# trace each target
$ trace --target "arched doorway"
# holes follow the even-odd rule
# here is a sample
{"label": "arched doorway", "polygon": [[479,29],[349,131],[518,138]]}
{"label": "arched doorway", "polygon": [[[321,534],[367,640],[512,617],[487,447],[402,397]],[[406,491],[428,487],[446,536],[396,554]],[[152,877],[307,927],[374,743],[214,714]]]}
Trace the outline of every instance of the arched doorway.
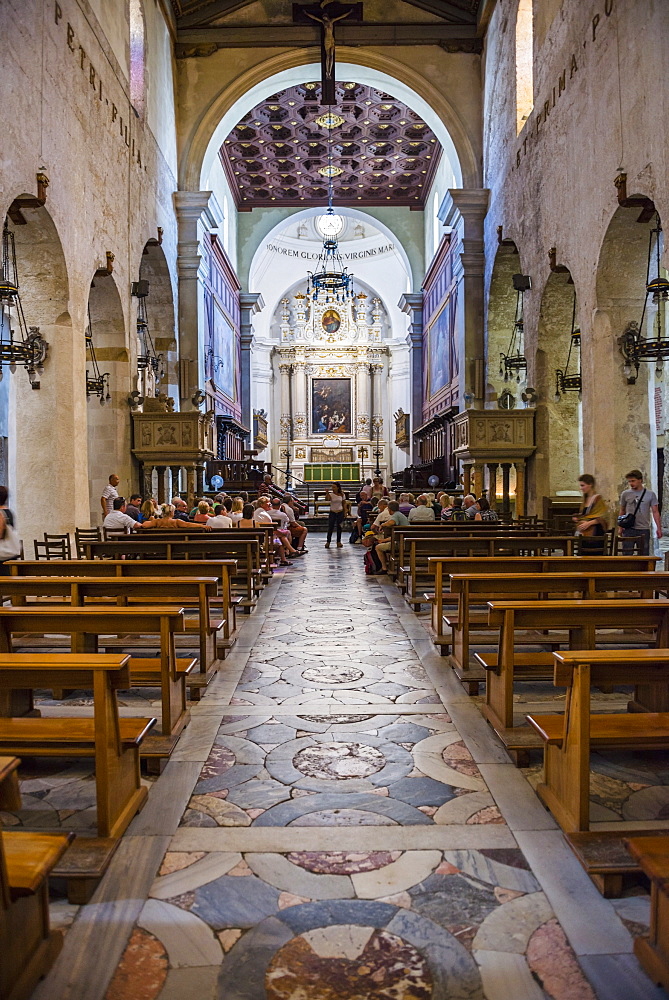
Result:
{"label": "arched doorway", "polygon": [[[92,525],[101,523],[100,497],[110,474],[115,473],[120,477],[119,494],[127,497],[135,488],[136,477],[131,456],[131,438],[130,413],[127,400],[130,389],[130,366],[122,304],[116,284],[111,275],[95,276],[91,284],[88,302],[89,329],[100,373],[108,375],[108,386],[102,386],[102,397],[92,392],[87,397],[87,412],[90,521]],[[87,378],[94,376],[90,349],[86,358]]]}
{"label": "arched doorway", "polygon": [[[175,321],[175,303],[170,272],[163,249],[156,240],[150,240],[143,249],[139,271],[139,280],[148,282],[148,293],[145,299],[145,308],[150,336],[156,355],[161,356],[162,363],[158,372],[165,372],[155,385],[155,393],[164,393],[178,400],[178,360]],[[134,351],[140,355],[145,347],[137,336],[132,342]],[[137,386],[144,396],[143,386]]]}
{"label": "arched doorway", "polygon": [[540,304],[534,379],[537,395],[536,418],[536,441],[550,442],[550,447],[542,447],[534,458],[534,475],[531,483],[538,511],[544,496],[554,496],[559,492],[578,490],[578,474],[591,469],[582,469],[582,448],[580,428],[580,392],[576,390],[559,391],[556,372],[560,370],[565,374],[569,356],[569,374],[580,371],[580,347],[575,341],[571,344],[572,326],[580,331],[578,324],[578,304],[575,287],[568,269],[563,268],[551,273],[544,288]]}
{"label": "arched doorway", "polygon": [[[657,457],[656,388],[659,392],[658,406],[661,410],[665,392],[663,380],[657,378],[652,365],[642,363],[635,381],[625,373],[625,360],[621,351],[621,338],[630,323],[640,321],[644,306],[649,240],[655,217],[652,203],[648,202],[649,210],[641,213],[639,203],[645,200],[639,195],[634,206],[617,208],[606,230],[599,257],[596,280],[596,307],[594,311],[592,332],[584,337],[583,370],[585,391],[584,396],[583,429],[585,463],[602,482],[602,492],[613,505],[625,483],[624,476],[630,469],[641,468],[650,486],[657,491]],[[645,323],[653,323],[653,311],[647,309]]]}
{"label": "arched doorway", "polygon": [[520,256],[516,245],[511,239],[505,239],[499,246],[496,254],[492,272],[487,304],[486,369],[487,375],[486,400],[488,404],[497,405],[504,391],[510,392],[514,398],[515,405],[519,404],[521,390],[524,385],[524,377],[519,383],[514,379],[505,381],[500,369],[500,360],[502,355],[508,352],[516,318],[518,303],[518,293],[513,285],[513,276],[521,271]]}
{"label": "arched doorway", "polygon": [[[20,195],[9,209],[9,226],[14,232],[21,299],[28,326],[37,326],[49,349],[38,391],[33,390],[22,366],[11,375],[4,368],[3,391],[5,397],[10,501],[17,514],[17,524],[28,556],[32,556],[32,539],[41,538],[46,526],[53,531],[69,530],[77,523],[85,523],[87,508],[86,464],[81,455],[83,436],[80,429],[85,426],[83,386],[79,384],[77,373],[83,371],[84,343],[75,343],[70,312],[70,295],[67,268],[62,246],[53,218],[45,207],[26,207],[22,202],[34,200],[34,196]],[[46,523],[44,505],[47,501],[50,506]]]}

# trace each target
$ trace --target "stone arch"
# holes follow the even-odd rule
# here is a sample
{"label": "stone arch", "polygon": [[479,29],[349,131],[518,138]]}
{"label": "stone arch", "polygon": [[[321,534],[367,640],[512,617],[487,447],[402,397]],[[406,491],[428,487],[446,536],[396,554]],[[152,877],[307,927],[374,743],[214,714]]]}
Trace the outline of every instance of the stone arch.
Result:
{"label": "stone arch", "polygon": [[[107,276],[94,276],[89,289],[88,308],[94,346],[100,373],[109,372],[109,391],[111,398],[101,402],[100,397],[92,395],[87,398],[87,430],[90,518],[93,525],[99,524],[101,519],[100,497],[111,473],[116,473],[120,478],[118,494],[126,496],[135,489],[136,476],[131,455],[131,420],[127,397],[132,387],[124,315],[120,296],[114,277]],[[90,356],[86,357],[86,368],[89,375],[93,374]]]}
{"label": "stone arch", "polygon": [[[175,297],[168,263],[162,247],[154,240],[149,240],[142,251],[139,270],[139,279],[149,281],[149,292],[146,302],[146,307],[150,332],[156,354],[163,356],[165,373],[156,390],[173,396],[178,404],[178,357],[176,333]],[[131,356],[134,360],[139,350],[138,338],[134,332],[131,338]]]}
{"label": "stone arch", "polygon": [[28,326],[37,326],[50,346],[38,392],[32,389],[23,367],[10,376],[4,368],[3,390],[6,394],[10,502],[16,511],[18,527],[28,556],[33,554],[33,539],[42,537],[45,528],[44,517],[39,502],[47,483],[50,500],[49,528],[54,531],[69,530],[76,522],[85,523],[87,508],[86,465],[81,460],[84,437],[81,428],[85,427],[83,391],[79,380],[84,358],[83,342],[76,343],[70,311],[70,283],[63,246],[54,220],[47,207],[20,207],[20,213],[12,211],[20,202],[35,197],[23,193],[12,203],[10,228],[14,231],[21,298]]}
{"label": "stone arch", "polygon": [[[585,391],[583,420],[585,453],[596,476],[599,469],[604,469],[602,479],[612,504],[625,484],[624,477],[629,468],[641,467],[649,484],[657,490],[657,432],[655,412],[655,388],[661,388],[662,399],[666,391],[657,384],[652,365],[642,364],[636,383],[630,385],[623,371],[624,360],[620,350],[620,337],[630,321],[639,321],[643,309],[649,238],[654,218],[640,221],[640,202],[646,195],[633,196],[637,204],[629,207],[619,206],[612,215],[602,241],[596,272],[596,300],[591,331],[585,331],[583,366]],[[600,392],[603,383],[608,391]]]}
{"label": "stone arch", "polygon": [[513,275],[522,271],[518,248],[513,240],[507,239],[497,249],[492,271],[487,304],[486,369],[487,375],[486,398],[492,405],[497,406],[496,401],[504,390],[508,389],[515,397],[518,405],[519,387],[517,383],[505,383],[499,372],[501,354],[507,351],[511,337],[516,312],[517,294],[512,282]]}
{"label": "stone arch", "polygon": [[[183,149],[180,165],[180,189],[193,191],[200,190],[203,176],[207,175],[206,162],[212,143],[218,148],[216,133],[226,114],[242,99],[253,102],[273,92],[279,86],[291,85],[290,69],[309,67],[315,75],[320,75],[320,64],[314,64],[308,49],[295,49],[263,61],[247,70],[214,97],[196,121]],[[426,105],[441,126],[439,138],[446,151],[452,157],[457,186],[476,188],[481,185],[481,170],[479,158],[464,122],[450,101],[425,77],[416,70],[384,54],[364,49],[354,49],[341,46],[338,51],[339,74],[365,68],[387,78],[383,86],[401,88]]]}
{"label": "stone arch", "polygon": [[[550,448],[542,448],[533,460],[534,472],[530,485],[535,494],[537,510],[541,509],[541,497],[554,495],[559,491],[578,489],[578,474],[593,471],[581,468],[582,460],[580,394],[574,391],[563,393],[560,399],[556,399],[556,370],[565,368],[569,350],[572,319],[576,304],[575,325],[579,326],[576,290],[569,271],[550,272],[542,293],[539,308],[533,384],[537,392],[536,423],[536,441],[550,442]],[[575,356],[572,350],[570,372],[576,371],[580,360],[580,350]]]}

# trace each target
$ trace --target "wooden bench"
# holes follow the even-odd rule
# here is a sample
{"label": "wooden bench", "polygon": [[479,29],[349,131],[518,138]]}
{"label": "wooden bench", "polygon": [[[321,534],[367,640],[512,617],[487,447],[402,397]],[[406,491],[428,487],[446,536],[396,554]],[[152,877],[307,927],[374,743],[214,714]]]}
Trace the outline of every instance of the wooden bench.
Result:
{"label": "wooden bench", "polygon": [[[24,1000],[30,996],[38,982],[48,971],[62,947],[62,932],[49,929],[48,877],[66,850],[73,837],[71,833],[36,833],[24,831],[8,832],[0,829],[0,996],[5,1000]],[[17,759],[0,758],[0,804],[12,803],[14,809],[20,806],[16,776]]]}
{"label": "wooden bench", "polygon": [[401,548],[404,560],[397,568],[396,582],[409,604],[419,608],[425,601],[424,591],[431,578],[429,559],[436,556],[493,558],[499,556],[527,556],[550,555],[557,552],[566,557],[573,554],[574,536],[526,536],[522,537],[497,535],[481,537],[464,537],[451,534],[446,536],[429,536],[418,539],[404,536]]}
{"label": "wooden bench", "polygon": [[0,690],[9,691],[29,684],[32,689],[57,687],[92,690],[94,699],[93,718],[69,717],[0,718],[0,752],[35,757],[94,757],[95,767],[98,836],[103,837],[120,837],[134,816],[144,805],[148,794],[140,779],[139,749],[146,735],[156,722],[154,718],[118,718],[117,690],[130,687],[130,655],[43,654],[0,654]]}
{"label": "wooden bench", "polygon": [[660,750],[669,748],[669,711],[640,712],[591,715],[590,690],[592,684],[634,684],[637,692],[657,686],[661,689],[660,701],[667,701],[669,648],[604,651],[590,648],[554,653],[554,684],[568,689],[564,715],[528,715],[527,720],[538,735],[544,748],[544,777],[536,792],[565,832],[587,831],[589,827],[590,752],[593,747]]}
{"label": "wooden bench", "polygon": [[[241,599],[232,595],[231,579],[237,570],[237,563],[235,559],[213,560],[151,560],[137,559],[99,560],[78,559],[48,562],[25,560],[17,560],[5,563],[10,568],[12,576],[98,577],[158,577],[162,579],[201,577],[217,577],[219,593],[209,598],[210,605],[220,611],[220,616],[224,621],[224,641],[218,643],[226,651],[234,646],[236,625],[236,611]],[[182,603],[187,607],[191,606],[185,598]]]}
{"label": "wooden bench", "polygon": [[[185,678],[195,662],[188,659],[178,662],[175,650],[175,635],[184,631],[183,608],[157,606],[145,608],[92,607],[46,607],[37,608],[19,607],[0,607],[0,652],[14,653],[16,637],[27,633],[70,635],[71,652],[97,653],[106,636],[125,636],[127,647],[132,648],[135,637],[151,634],[159,637],[160,657],[147,659],[132,657],[130,665],[130,684],[150,684],[160,688],[162,712],[161,726],[162,740],[147,740],[142,750],[142,757],[163,758],[170,755],[179,734],[190,718],[186,705]],[[33,712],[32,689],[24,686],[0,693],[0,717],[18,717]]]}
{"label": "wooden bench", "polygon": [[[450,580],[450,592],[458,600],[454,612],[444,615],[444,630],[450,627],[452,635],[452,661],[460,670],[469,662],[471,632],[476,633],[476,645],[497,645],[497,632],[491,633],[488,621],[487,604],[489,600],[525,600],[529,601],[565,598],[593,599],[606,595],[651,598],[669,589],[669,573],[628,573],[579,572],[575,565],[573,572],[550,573],[494,574],[452,574]],[[541,637],[528,637],[517,635],[514,641],[535,644],[542,641]],[[547,653],[548,659],[539,661],[551,671],[548,676],[552,676],[552,660]],[[492,660],[486,654],[485,661],[486,667],[495,666],[495,653]]]}
{"label": "wooden bench", "polygon": [[[91,603],[114,602],[117,606],[167,604],[188,605],[197,612],[184,620],[186,635],[177,637],[176,644],[182,639],[191,645],[193,632],[197,633],[199,648],[199,665],[187,675],[187,686],[190,692],[206,687],[217,669],[218,650],[217,645],[218,635],[223,632],[224,620],[211,617],[209,601],[217,595],[218,580],[214,577],[192,577],[163,579],[158,576],[146,577],[83,577],[50,575],[46,577],[32,576],[12,576],[0,578],[0,601],[8,597],[13,605],[34,607],[69,601],[69,606],[87,606]],[[105,640],[102,644],[107,651],[127,644],[124,639]],[[134,641],[136,645],[154,646],[156,641],[148,638]],[[46,638],[43,642],[52,648],[55,642]],[[137,670],[132,673],[137,681]],[[26,605],[27,598],[34,599]],[[92,560],[87,565],[96,565]],[[35,640],[26,640],[31,645]]]}
{"label": "wooden bench", "polygon": [[263,582],[260,543],[257,539],[250,539],[238,536],[226,540],[224,544],[208,537],[200,537],[196,539],[180,539],[152,537],[144,537],[113,541],[85,543],[86,559],[110,559],[115,560],[131,558],[141,560],[220,560],[224,558],[234,559],[238,565],[233,578],[233,590],[241,595],[240,605],[247,614],[255,607]]}
{"label": "wooden bench", "polygon": [[[260,525],[250,528],[224,528],[209,530],[204,534],[194,525],[187,525],[178,531],[178,541],[182,543],[186,542],[205,543],[209,542],[209,549],[213,549],[219,558],[229,543],[235,543],[242,540],[258,541],[260,548],[256,566],[264,579],[270,579],[272,575],[272,565],[274,561],[274,525]],[[166,529],[148,529],[144,535],[131,537],[143,540],[158,540],[175,542],[174,530]],[[182,549],[188,548],[182,545]]]}
{"label": "wooden bench", "polygon": [[[594,649],[597,641],[611,645],[619,644],[622,637],[614,630],[650,630],[637,636],[639,645],[661,647],[669,646],[669,600],[565,600],[522,602],[504,601],[489,602],[489,624],[500,629],[499,655],[489,662],[484,654],[476,654],[476,658],[486,670],[486,700],[480,709],[508,749],[519,752],[518,763],[522,762],[524,750],[542,744],[535,734],[523,727],[514,727],[513,700],[514,680],[546,680],[546,667],[544,663],[519,663],[516,671],[515,634],[517,630],[559,630],[568,633],[568,647],[573,650]],[[647,692],[642,686],[635,689],[634,706],[642,711],[656,708],[658,700],[669,708],[669,687],[655,693],[653,704],[646,703]],[[615,682],[607,680],[602,682],[608,687]],[[600,634],[604,628],[608,634]]]}
{"label": "wooden bench", "polygon": [[651,921],[649,938],[636,937],[634,943],[634,953],[652,981],[669,991],[669,836],[656,835],[642,838],[633,837],[625,842],[630,853],[650,881],[651,887]]}

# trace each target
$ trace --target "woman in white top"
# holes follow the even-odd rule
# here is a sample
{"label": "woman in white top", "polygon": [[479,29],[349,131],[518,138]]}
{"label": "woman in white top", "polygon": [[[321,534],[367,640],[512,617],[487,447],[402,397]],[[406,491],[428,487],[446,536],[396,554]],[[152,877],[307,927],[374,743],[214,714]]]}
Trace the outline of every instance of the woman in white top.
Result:
{"label": "woman in white top", "polygon": [[341,542],[342,526],[346,512],[346,499],[340,483],[334,482],[331,490],[326,491],[326,500],[329,504],[328,527],[327,541],[325,547],[329,549],[333,532],[336,527],[337,535],[337,547],[343,547]]}

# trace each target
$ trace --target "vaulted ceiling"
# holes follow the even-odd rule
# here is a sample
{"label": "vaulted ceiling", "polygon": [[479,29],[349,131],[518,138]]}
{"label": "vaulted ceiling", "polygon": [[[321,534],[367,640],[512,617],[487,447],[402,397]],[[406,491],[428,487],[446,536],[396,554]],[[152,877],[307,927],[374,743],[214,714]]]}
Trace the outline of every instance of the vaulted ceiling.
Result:
{"label": "vaulted ceiling", "polygon": [[[439,45],[449,51],[481,52],[481,39],[495,0],[360,0],[356,3],[346,0],[337,7],[351,6],[356,15],[339,22],[336,29],[337,40],[340,45]],[[300,13],[303,7],[313,5],[287,0],[171,0],[177,27],[177,55],[181,57],[202,56],[224,47],[303,46],[320,45],[320,30]]]}
{"label": "vaulted ceiling", "polygon": [[[320,105],[321,83],[313,81],[281,91],[254,107],[234,128],[221,146],[220,157],[239,209],[281,205],[327,204],[328,178],[332,171],[335,204],[354,206],[390,204],[422,209],[442,149],[430,127],[411,109],[388,93],[350,81],[337,84],[337,104],[329,109]],[[329,146],[332,160],[329,165]]]}

